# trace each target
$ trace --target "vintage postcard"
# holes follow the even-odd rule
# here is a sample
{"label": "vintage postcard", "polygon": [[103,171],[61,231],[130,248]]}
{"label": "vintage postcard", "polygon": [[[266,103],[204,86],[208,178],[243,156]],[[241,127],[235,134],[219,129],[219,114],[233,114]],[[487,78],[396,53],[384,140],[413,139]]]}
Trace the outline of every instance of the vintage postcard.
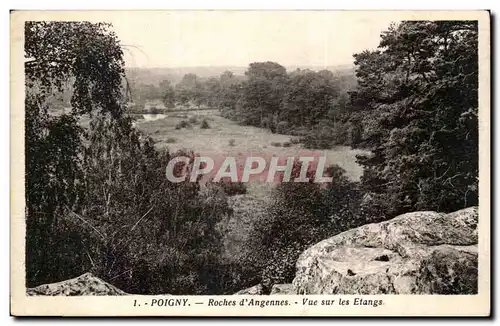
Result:
{"label": "vintage postcard", "polygon": [[11,315],[19,316],[490,316],[490,13],[486,11],[234,11],[11,11]]}

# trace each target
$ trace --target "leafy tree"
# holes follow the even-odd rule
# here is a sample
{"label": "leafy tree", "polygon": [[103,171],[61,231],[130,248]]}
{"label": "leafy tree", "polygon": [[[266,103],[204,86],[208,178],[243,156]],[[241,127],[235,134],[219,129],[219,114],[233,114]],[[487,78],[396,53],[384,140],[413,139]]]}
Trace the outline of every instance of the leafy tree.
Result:
{"label": "leafy tree", "polygon": [[[222,190],[201,190],[198,182],[170,183],[164,176],[166,163],[176,154],[193,157],[193,153],[172,153],[156,151],[152,140],[133,128],[131,119],[124,114],[120,79],[124,76],[119,42],[106,25],[75,22],[32,22],[26,25],[26,78],[27,84],[26,103],[26,277],[27,287],[63,280],[89,271],[131,293],[215,294],[225,292],[224,285],[218,280],[228,277],[220,260],[222,246],[220,228],[229,214],[226,197]],[[50,98],[68,83],[72,84],[71,110],[67,113],[50,113]],[[96,89],[109,80],[105,89]],[[192,170],[191,161],[186,168]],[[95,52],[94,43],[100,51]]]}
{"label": "leafy tree", "polygon": [[367,51],[355,55],[359,88],[352,94],[351,99],[354,111],[352,121],[361,127],[360,144],[373,149],[375,155],[359,158],[365,169],[363,180],[364,188],[385,204],[385,214],[392,216],[401,212],[430,209],[441,211],[451,211],[478,203],[478,123],[477,119],[478,105],[477,89],[478,83],[477,23],[466,21],[411,21],[392,26],[382,34],[379,50],[371,52]]}
{"label": "leafy tree", "polygon": [[175,91],[177,100],[182,104],[186,104],[191,101],[199,105],[203,102],[203,86],[198,76],[192,73],[187,73],[189,74],[185,74],[181,81],[176,85]]}
{"label": "leafy tree", "polygon": [[247,124],[258,126],[263,126],[264,118],[269,116],[271,119],[279,113],[280,104],[284,95],[287,79],[286,69],[282,66],[274,62],[258,62],[250,64],[246,74],[247,79],[243,86],[241,102],[242,107],[243,121]]}
{"label": "leafy tree", "polygon": [[311,126],[318,123],[322,119],[326,118],[328,113],[332,110],[333,102],[338,94],[338,90],[331,72],[324,70],[316,73],[316,72],[306,70],[299,73],[295,73],[293,77],[291,77],[287,87],[286,94],[281,104],[281,109],[280,120],[285,120],[296,126]]}
{"label": "leafy tree", "polygon": [[[27,229],[26,246],[27,284],[49,281],[53,281],[53,269],[62,270],[62,277],[73,275],[78,265],[70,263],[82,259],[76,252],[74,258],[59,254],[57,248],[66,245],[66,250],[77,249],[81,245],[76,241],[72,241],[76,235],[72,233],[66,234],[53,232],[59,222],[57,217],[64,213],[67,209],[73,209],[81,198],[81,156],[83,131],[79,124],[79,115],[94,112],[120,117],[123,111],[121,103],[121,79],[123,72],[122,52],[115,35],[108,30],[108,25],[83,22],[25,22],[25,72],[26,88],[25,107],[26,115],[25,126],[26,166],[26,223]],[[71,98],[72,109],[69,113],[54,115],[49,113],[50,99],[53,94],[68,89],[69,82],[73,91]]]}
{"label": "leafy tree", "polygon": [[162,80],[164,81],[160,82],[159,89],[162,94],[162,100],[166,108],[171,108],[175,107],[175,92],[174,88],[169,80]]}

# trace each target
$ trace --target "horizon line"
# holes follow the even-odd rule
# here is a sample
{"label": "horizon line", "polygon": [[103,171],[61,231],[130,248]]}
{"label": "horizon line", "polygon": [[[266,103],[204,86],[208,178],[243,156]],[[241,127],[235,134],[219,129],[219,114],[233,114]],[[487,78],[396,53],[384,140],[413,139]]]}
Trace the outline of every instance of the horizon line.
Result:
{"label": "horizon line", "polygon": [[[178,65],[168,66],[133,66],[125,64],[124,67],[127,68],[134,68],[153,69],[157,68],[158,69],[162,69],[169,68],[167,69],[178,68],[223,68],[227,67],[240,68],[248,68],[250,64],[244,65],[197,65],[193,66],[191,65],[181,66],[183,65],[176,66]],[[281,65],[286,68],[291,67],[349,67],[354,67],[354,64],[334,64],[330,65],[316,64],[299,64],[283,65],[278,62],[268,60],[270,61],[254,61],[250,63],[259,62],[275,62]]]}

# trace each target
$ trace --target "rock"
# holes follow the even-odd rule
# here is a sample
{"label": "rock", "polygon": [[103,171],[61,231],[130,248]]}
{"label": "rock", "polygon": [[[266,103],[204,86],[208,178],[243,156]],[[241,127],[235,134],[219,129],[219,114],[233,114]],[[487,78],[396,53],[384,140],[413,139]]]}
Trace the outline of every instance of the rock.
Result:
{"label": "rock", "polygon": [[59,296],[98,295],[126,295],[126,293],[112,285],[94,276],[90,273],[86,273],[78,277],[55,283],[45,284],[32,288],[27,288],[27,295],[30,296],[40,295]]}
{"label": "rock", "polygon": [[478,212],[476,206],[448,214],[432,212],[417,212],[404,214],[384,222],[365,225],[342,233],[318,243],[302,253],[296,264],[297,270],[293,285],[294,293],[301,294],[426,294],[477,293],[477,230]]}
{"label": "rock", "polygon": [[263,291],[263,286],[260,284],[259,284],[252,287],[242,290],[241,290],[234,294],[236,295],[262,295]]}
{"label": "rock", "polygon": [[295,294],[292,284],[275,284],[272,287],[270,295],[290,295]]}
{"label": "rock", "polygon": [[422,262],[419,276],[417,280],[418,286],[426,293],[453,294],[476,294],[478,290],[478,272],[477,268],[478,264],[478,255],[476,251],[468,251],[467,248],[442,247],[433,251],[431,255]]}

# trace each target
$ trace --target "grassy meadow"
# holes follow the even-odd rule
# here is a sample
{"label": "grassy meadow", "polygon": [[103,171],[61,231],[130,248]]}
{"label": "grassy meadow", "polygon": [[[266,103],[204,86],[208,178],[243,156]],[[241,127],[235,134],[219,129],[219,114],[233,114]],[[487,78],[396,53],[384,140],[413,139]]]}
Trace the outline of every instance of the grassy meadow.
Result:
{"label": "grassy meadow", "polygon": [[[201,110],[195,111],[173,112],[155,115],[136,115],[135,127],[152,137],[157,143],[158,148],[173,151],[184,149],[192,150],[196,153],[203,154],[213,157],[235,156],[240,164],[248,155],[276,156],[281,157],[306,155],[312,152],[293,140],[293,136],[277,134],[265,129],[249,126],[240,125],[235,122],[220,116],[218,110]],[[248,236],[252,227],[261,215],[266,204],[270,200],[273,184],[262,182],[247,182],[247,194],[241,194],[228,197],[233,210],[233,216],[229,222],[225,241],[227,259],[238,259],[244,252]],[[362,169],[356,162],[356,155],[364,152],[360,150],[353,150],[347,147],[340,146],[334,149],[326,150],[315,150],[316,155],[327,156],[327,164],[336,164],[343,168],[352,180],[358,180],[362,173]],[[183,121],[188,122],[188,126],[182,128],[176,127]],[[201,124],[205,118],[210,128],[202,128]]]}

